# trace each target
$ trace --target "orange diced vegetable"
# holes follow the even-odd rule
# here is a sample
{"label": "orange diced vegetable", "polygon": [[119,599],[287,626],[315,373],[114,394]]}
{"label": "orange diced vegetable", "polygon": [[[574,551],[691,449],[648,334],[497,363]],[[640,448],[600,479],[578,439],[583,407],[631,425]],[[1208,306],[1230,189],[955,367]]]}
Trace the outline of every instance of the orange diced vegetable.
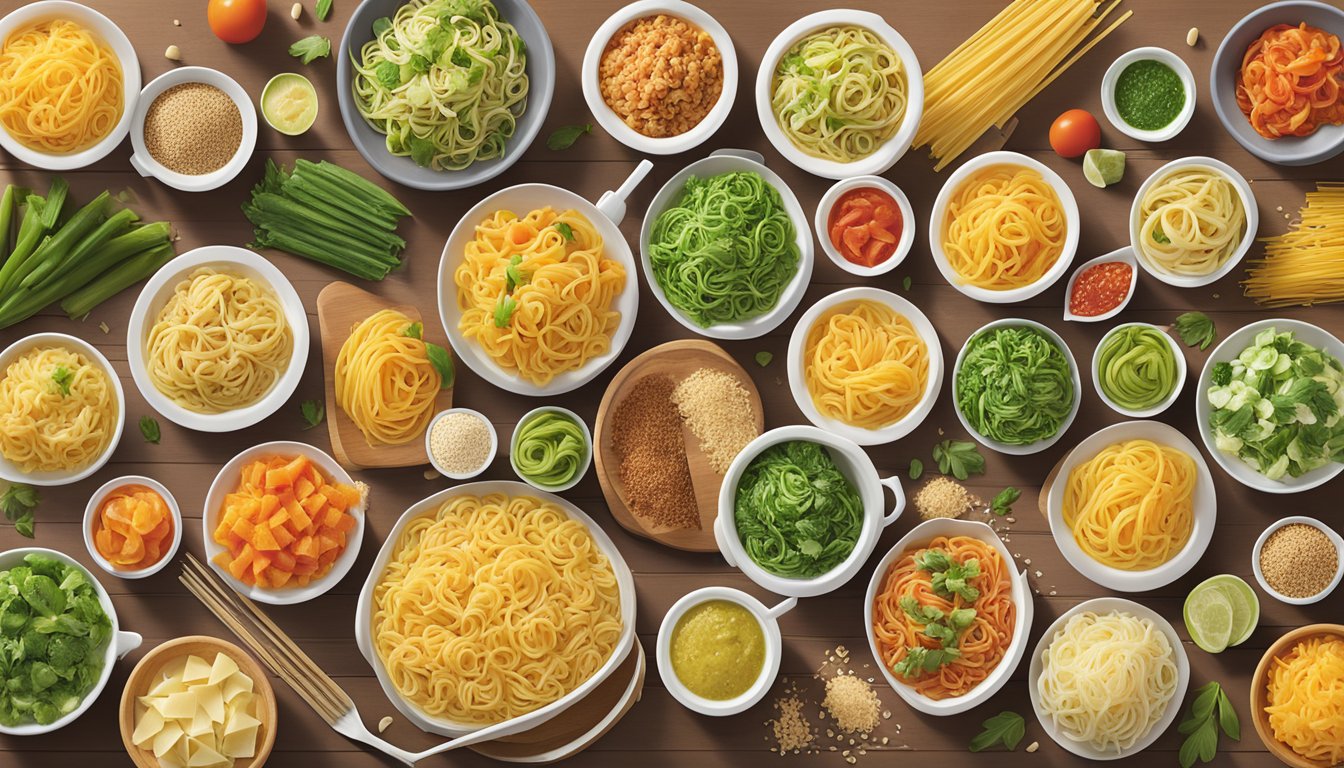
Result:
{"label": "orange diced vegetable", "polygon": [[[130,484],[115,489],[102,499],[93,520],[93,541],[98,554],[115,568],[132,571],[145,569],[159,562],[170,547],[174,531],[172,513],[166,501],[159,493],[144,485]],[[216,528],[217,535],[225,536],[229,530]]]}

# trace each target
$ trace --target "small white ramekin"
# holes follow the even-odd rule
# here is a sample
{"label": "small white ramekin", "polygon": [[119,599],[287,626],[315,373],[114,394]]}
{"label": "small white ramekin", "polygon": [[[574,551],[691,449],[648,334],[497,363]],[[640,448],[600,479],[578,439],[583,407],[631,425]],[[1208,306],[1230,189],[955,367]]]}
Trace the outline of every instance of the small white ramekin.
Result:
{"label": "small white ramekin", "polygon": [[[1128,322],[1116,326],[1106,333],[1098,343],[1092,356],[1091,369],[1094,389],[1103,402],[1116,412],[1135,419],[1145,419],[1154,417],[1168,409],[1179,397],[1183,389],[1188,369],[1183,351],[1173,338],[1160,327],[1148,323],[1136,322]],[[1107,339],[1120,330],[1129,327],[1140,327],[1156,331],[1163,338],[1174,357],[1176,365],[1176,383],[1171,393],[1158,404],[1145,409],[1135,410],[1125,408],[1119,405],[1106,395],[1100,383],[1099,367],[1101,350]]]}
{"label": "small white ramekin", "polygon": [[[1319,520],[1304,516],[1290,516],[1277,521],[1265,529],[1258,538],[1252,550],[1252,568],[1257,583],[1267,594],[1284,603],[1299,606],[1317,603],[1329,596],[1344,579],[1344,537]],[[1333,578],[1326,588],[1314,595],[1303,598],[1289,597],[1272,588],[1265,578],[1260,561],[1261,550],[1271,535],[1279,529],[1292,524],[1302,524],[1311,526],[1323,532],[1334,544],[1336,551],[1336,570]]]}
{"label": "small white ramekin", "polygon": [[[1104,73],[1100,89],[1104,114],[1115,129],[1136,140],[1150,143],[1166,141],[1175,137],[1188,125],[1195,111],[1196,99],[1196,82],[1190,69],[1183,59],[1166,49],[1151,46],[1133,49],[1117,58]],[[1116,84],[1122,72],[1133,63],[1144,60],[1153,60],[1171,67],[1180,77],[1185,93],[1185,102],[1182,110],[1172,122],[1162,128],[1154,130],[1139,129],[1126,123],[1120,116],[1115,101]]]}
{"label": "small white ramekin", "polygon": [[[456,480],[466,480],[477,476],[492,464],[497,454],[498,444],[498,434],[492,422],[482,413],[473,409],[462,407],[456,407],[441,411],[434,416],[428,424],[424,434],[425,446],[426,453],[434,469],[444,476]],[[456,473],[450,472],[440,465],[435,458],[431,443],[431,436],[434,426],[441,419],[454,413],[463,413],[473,416],[481,421],[486,425],[490,438],[490,447],[484,463],[478,468],[466,473]]]}
{"label": "small white ramekin", "polygon": [[[1138,269],[1132,246],[1126,246],[1090,260],[1076,268],[1066,286],[1063,319],[1067,321],[1086,322],[1099,322],[1110,319],[1118,314],[1129,304],[1136,292]],[[1125,297],[1115,308],[1094,316],[1075,315],[1070,309],[1070,302],[1074,286],[1081,274],[1091,267],[1108,262],[1120,262],[1128,264],[1131,268],[1131,274],[1129,288]]]}
{"label": "small white ramekin", "polygon": [[[141,176],[152,176],[170,187],[187,192],[200,192],[215,189],[231,181],[247,164],[253,155],[258,131],[256,111],[248,94],[234,79],[214,69],[192,66],[173,69],[151,81],[140,94],[130,131],[133,151],[129,162]],[[202,175],[187,175],[169,169],[152,156],[145,143],[144,128],[147,112],[158,96],[168,89],[186,83],[202,83],[217,88],[229,96],[238,108],[242,125],[242,134],[239,146],[230,161],[217,170]]]}
{"label": "small white ramekin", "polygon": [[[822,249],[834,264],[849,273],[862,277],[874,277],[890,272],[902,263],[910,252],[915,236],[915,221],[913,209],[907,196],[896,184],[880,176],[865,175],[838,181],[824,194],[816,210],[814,221],[814,227]],[[875,266],[864,266],[850,261],[841,254],[831,241],[829,233],[829,221],[831,210],[842,195],[853,189],[873,187],[890,195],[897,204],[901,218],[901,233],[894,251],[890,257]]]}
{"label": "small white ramekin", "polygon": [[[538,407],[529,411],[521,417],[515,426],[510,440],[509,455],[511,467],[518,478],[529,485],[540,490],[556,493],[568,490],[576,485],[586,474],[591,464],[593,456],[593,440],[591,431],[584,419],[572,410],[558,406],[551,405]],[[579,470],[570,481],[556,486],[546,486],[524,475],[517,465],[515,458],[521,428],[534,417],[549,412],[567,417],[579,425],[583,433],[584,453]]]}
{"label": "small white ramekin", "polygon": [[[171,492],[161,483],[149,477],[140,475],[127,475],[110,480],[92,494],[86,507],[83,523],[83,539],[90,557],[102,570],[116,577],[126,579],[141,579],[159,572],[176,556],[181,544],[183,521],[179,504]],[[102,504],[112,492],[129,485],[141,485],[156,493],[163,499],[169,510],[173,527],[172,541],[169,547],[156,562],[144,568],[131,570],[117,568],[98,551],[94,541],[94,526],[95,518]]]}

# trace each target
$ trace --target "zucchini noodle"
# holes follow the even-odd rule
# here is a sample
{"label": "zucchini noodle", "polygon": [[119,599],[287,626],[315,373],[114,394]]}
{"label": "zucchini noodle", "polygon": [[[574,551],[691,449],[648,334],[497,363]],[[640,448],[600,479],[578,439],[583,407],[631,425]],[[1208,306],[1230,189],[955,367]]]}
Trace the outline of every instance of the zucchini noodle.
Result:
{"label": "zucchini noodle", "polygon": [[585,469],[588,447],[583,428],[569,415],[555,411],[546,411],[533,416],[520,425],[512,447],[511,459],[515,468],[523,477],[544,487],[557,487],[567,484]]}
{"label": "zucchini noodle", "polygon": [[680,201],[658,214],[650,235],[649,254],[653,275],[669,302],[700,327],[748,320],[771,310],[796,272],[800,258],[795,229],[778,191],[756,172],[744,171],[721,174],[704,179],[689,177]]}
{"label": "zucchini noodle", "polygon": [[385,17],[374,22],[374,39],[365,44],[353,66],[352,89],[357,110],[369,125],[386,136],[386,149],[395,156],[410,156],[418,165],[437,170],[463,170],[478,161],[503,158],[508,141],[525,109],[529,83],[524,42],[514,27],[501,19],[493,3],[486,0],[412,0],[399,8],[390,21]]}
{"label": "zucchini noodle", "polygon": [[955,377],[955,398],[957,407],[972,428],[985,438],[1012,445],[1027,445],[1053,437],[1061,430],[1071,410],[1075,395],[1068,358],[1058,345],[1041,331],[1030,327],[995,327],[971,339]]}
{"label": "zucchini noodle", "polygon": [[839,26],[816,32],[794,45],[781,60],[775,71],[771,107],[781,130],[794,146],[811,156],[839,162],[852,162],[869,156],[896,133],[904,119],[907,105],[907,77],[898,55],[872,31],[858,26]]}
{"label": "zucchini noodle", "polygon": [[1177,379],[1177,361],[1165,335],[1156,329],[1135,325],[1117,327],[1101,341],[1095,376],[1102,392],[1114,403],[1122,408],[1138,411],[1154,407],[1163,402],[1180,383]]}

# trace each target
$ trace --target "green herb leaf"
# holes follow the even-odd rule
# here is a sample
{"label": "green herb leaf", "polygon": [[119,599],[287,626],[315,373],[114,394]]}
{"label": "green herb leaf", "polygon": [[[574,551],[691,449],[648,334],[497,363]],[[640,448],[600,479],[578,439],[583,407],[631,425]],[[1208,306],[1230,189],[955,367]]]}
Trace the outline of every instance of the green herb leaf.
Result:
{"label": "green herb leaf", "polygon": [[139,425],[141,433],[145,441],[150,443],[159,444],[161,437],[161,432],[158,422],[152,417],[145,415],[140,418]]}
{"label": "green herb leaf", "polygon": [[936,445],[933,450],[933,456],[942,474],[950,474],[958,480],[964,481],[972,474],[983,474],[985,466],[985,461],[973,442],[960,440],[944,440]]}
{"label": "green herb leaf", "polygon": [[755,362],[761,367],[766,367],[773,361],[773,353],[763,350],[755,353],[754,358]]}
{"label": "green herb leaf", "polygon": [[1011,512],[1012,506],[1021,496],[1021,491],[1014,487],[1009,486],[997,494],[993,499],[990,506],[992,512],[997,515],[1002,516]]}
{"label": "green herb leaf", "polygon": [[512,315],[517,306],[516,300],[511,296],[501,296],[494,310],[493,316],[496,327],[503,328],[508,326]]}
{"label": "green herb leaf", "polygon": [[51,378],[64,396],[70,396],[70,385],[73,379],[74,375],[69,369],[62,365],[58,365],[53,371]]}
{"label": "green herb leaf", "polygon": [[374,69],[374,75],[380,85],[387,89],[394,89],[400,85],[400,71],[398,65],[392,62],[384,60]]}
{"label": "green herb leaf", "polygon": [[1206,350],[1217,338],[1216,327],[1212,320],[1202,312],[1193,311],[1184,313],[1177,317],[1173,327],[1177,334],[1186,345],[1192,347],[1198,346],[1200,350]]}
{"label": "green herb leaf", "polygon": [[912,286],[912,277],[907,275],[903,278],[902,283],[903,290],[908,292]]}
{"label": "green herb leaf", "polygon": [[1198,689],[1189,709],[1189,713],[1178,727],[1178,732],[1187,736],[1177,755],[1182,768],[1190,768],[1198,761],[1209,763],[1216,754],[1218,743],[1218,730],[1220,726],[1233,738],[1239,740],[1240,728],[1236,713],[1218,682],[1211,682]]}
{"label": "green herb leaf", "polygon": [[34,528],[35,526],[35,520],[33,512],[31,510],[24,513],[14,521],[16,532],[25,537],[30,538],[35,538]]}
{"label": "green herb leaf", "polygon": [[37,489],[26,484],[12,483],[0,497],[0,508],[6,519],[15,523],[25,515],[31,516],[33,510],[39,502],[39,495]]}
{"label": "green herb leaf", "polygon": [[1010,711],[1005,711],[982,722],[984,730],[973,738],[969,746],[971,752],[980,752],[993,746],[1001,744],[1009,750],[1015,750],[1025,734],[1025,721],[1020,715]]}
{"label": "green herb leaf", "polygon": [[389,17],[381,17],[372,22],[372,32],[375,37],[379,37],[393,27]]}
{"label": "green herb leaf", "polygon": [[1233,705],[1226,693],[1220,688],[1218,694],[1218,701],[1217,708],[1219,724],[1224,734],[1235,741],[1240,741],[1240,727],[1239,718]]}
{"label": "green herb leaf", "polygon": [[329,56],[332,44],[328,38],[318,35],[313,35],[297,41],[290,46],[288,50],[290,55],[300,59],[303,64],[308,64],[317,59]]}
{"label": "green herb leaf", "polygon": [[317,0],[315,7],[315,15],[319,21],[326,21],[330,15],[332,8],[332,0]]}
{"label": "green herb leaf", "polygon": [[562,235],[566,240],[571,242],[575,240],[575,235],[570,225],[565,222],[557,222],[554,226]]}
{"label": "green herb leaf", "polygon": [[426,354],[431,364],[440,376],[441,382],[440,389],[447,389],[452,387],[455,379],[455,370],[452,357],[446,349],[435,344],[426,342]]}
{"label": "green herb leaf", "polygon": [[423,339],[423,325],[421,321],[411,322],[402,332],[401,336],[418,339]]}
{"label": "green herb leaf", "polygon": [[429,59],[420,54],[412,54],[410,61],[410,66],[413,72],[419,74],[423,74],[429,70],[431,63]]}
{"label": "green herb leaf", "polygon": [[1152,239],[1159,244],[1170,244],[1170,239],[1165,234],[1161,227],[1155,227],[1152,232]]}
{"label": "green herb leaf", "polygon": [[911,460],[909,468],[909,477],[911,480],[915,480],[919,479],[923,472],[924,468],[922,461],[916,458]]}
{"label": "green herb leaf", "polygon": [[592,131],[593,127],[591,123],[562,126],[551,133],[548,138],[546,144],[551,151],[562,151],[568,149],[576,142],[579,137]]}
{"label": "green herb leaf", "polygon": [[306,426],[303,429],[310,429],[317,426],[324,420],[325,414],[325,408],[323,402],[316,400],[305,400],[301,405],[301,414]]}
{"label": "green herb leaf", "polygon": [[413,161],[418,165],[422,167],[428,167],[431,163],[436,152],[434,144],[430,141],[417,136],[412,135],[409,140],[410,155]]}

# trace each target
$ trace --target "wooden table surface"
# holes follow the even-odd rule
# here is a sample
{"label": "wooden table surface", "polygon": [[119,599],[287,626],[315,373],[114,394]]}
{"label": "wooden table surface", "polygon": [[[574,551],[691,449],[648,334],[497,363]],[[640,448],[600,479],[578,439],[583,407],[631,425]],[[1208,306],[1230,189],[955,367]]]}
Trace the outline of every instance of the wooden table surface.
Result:
{"label": "wooden table surface", "polygon": [[[416,301],[432,319],[440,248],[459,216],[480,197],[509,185],[536,181],[566,186],[592,199],[624,178],[640,157],[597,130],[566,153],[549,151],[543,140],[557,126],[590,120],[577,82],[583,51],[595,28],[622,0],[540,0],[535,3],[554,41],[559,78],[541,138],[510,171],[478,188],[451,193],[425,193],[395,186],[375,174],[352,148],[337,112],[334,60],[304,66],[285,54],[288,43],[312,33],[328,35],[335,47],[357,0],[337,0],[330,21],[317,23],[309,0],[301,23],[289,19],[290,0],[270,0],[270,18],[259,40],[227,47],[207,30],[203,1],[87,0],[123,27],[138,51],[145,82],[175,66],[161,55],[170,43],[182,49],[182,64],[215,67],[234,76],[254,98],[277,71],[303,71],[317,84],[322,110],[314,129],[291,139],[262,126],[254,160],[234,182],[208,194],[186,194],[138,177],[128,165],[129,141],[94,167],[66,174],[77,201],[105,188],[132,190],[145,219],[167,218],[178,228],[180,253],[205,244],[245,245],[252,235],[239,209],[266,160],[330,159],[388,187],[411,208],[405,267],[371,288],[395,301]],[[1213,50],[1232,23],[1259,3],[1248,0],[1124,0],[1135,16],[1026,107],[1007,147],[1039,159],[1062,174],[1077,194],[1083,225],[1078,262],[1128,244],[1125,222],[1136,187],[1160,164],[1183,155],[1207,154],[1226,160],[1254,182],[1264,236],[1281,232],[1314,180],[1339,178],[1340,160],[1305,169],[1274,167],[1249,156],[1224,132],[1204,91],[1191,126],[1165,146],[1143,146],[1106,126],[1098,99],[1100,76],[1116,55],[1140,45],[1164,46],[1186,58],[1204,90]],[[252,428],[220,436],[189,432],[161,418],[162,444],[142,442],[135,423],[149,411],[127,372],[124,334],[136,290],[128,290],[79,323],[49,312],[0,333],[0,345],[37,331],[64,331],[91,340],[114,363],[127,393],[127,431],[112,461],[91,479],[42,492],[35,542],[0,527],[0,549],[34,544],[67,552],[90,566],[79,525],[89,493],[112,476],[143,472],[165,482],[184,506],[186,550],[201,554],[201,502],[219,466],[241,449],[271,439],[301,439],[327,448],[326,427],[303,432],[299,403],[322,397],[320,346],[314,343],[299,391],[275,416]],[[0,766],[97,768],[128,765],[117,730],[116,705],[129,669],[145,651],[170,638],[198,632],[233,639],[176,581],[176,566],[141,582],[105,578],[124,628],[143,634],[145,645],[117,664],[106,690],[81,720],[51,735],[25,739],[0,737]],[[330,594],[302,605],[272,608],[269,614],[350,692],[370,725],[394,711],[352,641],[356,593],[385,534],[407,505],[446,486],[412,468],[355,473],[373,487],[367,537],[356,567]],[[974,712],[941,719],[913,713],[884,685],[877,689],[890,716],[874,735],[888,745],[858,758],[858,763],[892,764],[888,750],[918,750],[973,767],[1081,764],[1049,739],[1032,717],[1023,663],[1006,688]],[[642,700],[612,732],[572,763],[587,766],[736,766],[772,756],[766,737],[772,697],[736,718],[710,719],[680,708],[651,670]],[[987,471],[969,483],[986,500],[1008,484],[1024,490],[1011,519],[995,521],[1037,592],[1032,645],[1055,617],[1080,601],[1106,593],[1064,562],[1035,506],[1040,482],[1062,453],[1100,427],[1123,420],[1100,401],[1085,370],[1080,415],[1062,442],[1036,457],[1008,457],[986,451]],[[1017,316],[1045,322],[1063,335],[1084,367],[1107,324],[1064,324],[1062,284],[1018,306],[976,304],[947,285],[931,263],[924,226],[941,181],[922,152],[912,151],[887,175],[908,191],[920,228],[908,262],[873,284],[899,291],[904,278],[914,281],[908,295],[934,320],[949,362],[971,331],[993,318]],[[733,115],[709,142],[685,156],[654,158],[655,170],[634,195],[622,230],[635,243],[644,209],[661,184],[684,165],[721,146],[761,150],[810,212],[829,184],[793,168],[767,145],[756,119],[751,88],[759,60],[771,38],[797,17],[830,5],[822,0],[723,0],[706,3],[735,39],[742,75]],[[1188,589],[1210,575],[1231,571],[1250,581],[1252,541],[1272,520],[1290,513],[1314,514],[1340,527],[1339,481],[1296,496],[1263,495],[1237,484],[1211,462],[1220,503],[1219,524],[1204,560],[1174,585],[1136,597],[1171,620],[1182,635],[1181,606]],[[639,638],[650,657],[661,616],[678,597],[697,587],[723,583],[771,599],[716,555],[676,552],[627,533],[613,522],[592,473],[566,495],[604,525],[637,575]],[[1216,765],[1276,766],[1255,735],[1248,712],[1248,677],[1267,645],[1289,628],[1344,615],[1343,591],[1314,606],[1292,607],[1261,595],[1261,624],[1247,644],[1213,656],[1188,643],[1193,687],[1218,679],[1236,702],[1244,730],[1240,743],[1223,742]],[[782,620],[786,648],[780,678],[808,690],[814,723],[821,684],[812,676],[830,648],[845,644],[861,674],[879,677],[864,640],[862,598],[871,566],[830,596],[804,600]],[[938,2],[852,0],[852,5],[882,14],[909,40],[926,69],[996,13],[1004,0]],[[1189,308],[1207,312],[1223,337],[1246,323],[1273,316],[1241,296],[1241,269],[1212,286],[1182,291],[1142,275],[1137,295],[1121,319],[1167,324]],[[276,680],[281,725],[271,765],[351,768],[393,764],[333,733],[287,686]],[[1079,163],[1056,157],[1045,140],[1052,118],[1068,107],[1084,107],[1102,119],[1104,144],[1129,152],[1124,182],[1102,191],[1084,182]],[[789,395],[783,363],[791,321],[764,338],[723,345],[751,372],[764,399],[767,428],[804,421]],[[592,421],[603,390],[620,363],[652,345],[688,335],[655,301],[640,278],[642,312],[623,358],[585,388],[555,399]],[[912,436],[870,452],[881,471],[904,475],[913,457],[931,468],[930,449],[942,437],[964,437],[952,410],[949,375],[935,410]],[[536,401],[495,389],[459,365],[455,402],[486,412],[504,435]],[[1027,737],[1016,753],[968,754],[965,747],[983,719],[1003,710],[1015,710],[1028,720]],[[286,254],[268,253],[300,291],[315,330],[314,301],[321,287],[345,276]],[[1181,400],[1161,418],[1195,438],[1193,384],[1206,354],[1188,350],[1191,373]],[[856,282],[819,252],[811,288],[793,319],[819,297]],[[0,153],[0,180],[46,189],[50,177]],[[1181,738],[1174,727],[1131,764],[1175,765]],[[1344,307],[1283,312],[1344,334]],[[436,742],[399,717],[385,736],[417,750]],[[885,533],[873,561],[918,520],[912,510]],[[840,751],[788,757],[787,761],[843,767]],[[426,764],[485,765],[486,759],[462,752]],[[512,479],[502,455],[485,477]],[[762,369],[751,358],[764,349],[775,362]],[[1186,31],[1200,29],[1198,46],[1186,47]],[[1022,752],[1031,741],[1041,742],[1036,755]],[[3,0],[4,12],[22,3]]]}

